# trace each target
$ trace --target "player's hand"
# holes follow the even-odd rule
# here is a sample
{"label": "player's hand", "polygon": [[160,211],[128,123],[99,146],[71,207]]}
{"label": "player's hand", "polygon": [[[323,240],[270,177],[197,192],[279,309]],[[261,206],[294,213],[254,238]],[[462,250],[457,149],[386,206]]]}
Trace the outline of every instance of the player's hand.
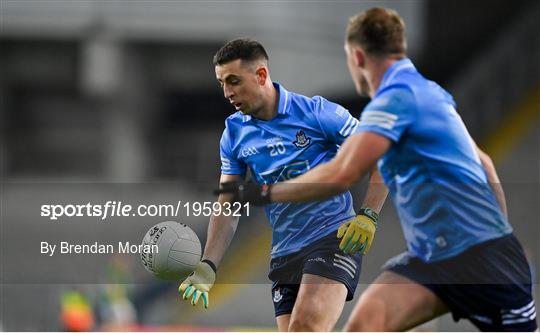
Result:
{"label": "player's hand", "polygon": [[271,185],[260,185],[256,183],[252,182],[228,182],[222,183],[220,189],[213,190],[215,195],[226,194],[232,194],[231,202],[241,202],[242,204],[248,202],[254,205],[259,206],[265,205],[271,203],[270,192]]}
{"label": "player's hand", "polygon": [[204,308],[207,309],[209,305],[209,292],[215,282],[216,276],[216,269],[214,264],[208,260],[204,260],[199,263],[194,272],[189,275],[181,284],[178,290],[184,300],[191,299],[191,303],[194,307],[201,298],[202,300]]}
{"label": "player's hand", "polygon": [[357,216],[341,225],[338,231],[337,237],[342,239],[339,245],[340,249],[344,251],[347,254],[353,253],[361,251],[364,255],[368,253],[373,241],[374,235],[377,228],[378,214],[369,208],[362,208]]}

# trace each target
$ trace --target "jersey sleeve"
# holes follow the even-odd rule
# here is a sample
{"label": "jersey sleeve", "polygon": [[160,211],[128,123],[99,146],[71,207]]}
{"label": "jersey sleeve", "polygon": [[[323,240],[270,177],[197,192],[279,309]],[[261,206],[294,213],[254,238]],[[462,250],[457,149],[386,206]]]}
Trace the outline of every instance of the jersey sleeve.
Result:
{"label": "jersey sleeve", "polygon": [[223,132],[220,142],[221,173],[229,175],[244,175],[246,172],[246,166],[244,162],[235,158],[231,148],[231,139],[230,134],[227,128]]}
{"label": "jersey sleeve", "polygon": [[349,111],[340,105],[329,101],[316,95],[313,99],[315,103],[315,113],[320,126],[325,135],[328,140],[337,144],[340,145],[344,142],[346,138],[356,131],[359,121],[350,114]]}
{"label": "jersey sleeve", "polygon": [[376,133],[386,137],[395,142],[398,142],[403,134],[413,123],[416,117],[416,105],[413,93],[408,89],[404,87],[392,87],[375,98],[369,103],[361,114],[360,121],[357,132],[367,131]]}

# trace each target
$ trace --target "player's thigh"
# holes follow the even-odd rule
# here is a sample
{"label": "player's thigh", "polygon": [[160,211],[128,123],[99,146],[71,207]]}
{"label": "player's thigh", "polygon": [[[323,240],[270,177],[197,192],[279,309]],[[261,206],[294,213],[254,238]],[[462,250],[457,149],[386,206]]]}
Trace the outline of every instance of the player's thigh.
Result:
{"label": "player's thigh", "polygon": [[331,331],[338,319],[343,309],[347,294],[347,289],[343,283],[320,276],[311,274],[304,274],[297,298],[291,316],[289,330],[306,330]]}
{"label": "player's thigh", "polygon": [[288,331],[289,327],[290,319],[291,315],[289,314],[285,314],[276,317],[277,327],[278,325],[278,331],[283,332],[284,332]]}
{"label": "player's thigh", "polygon": [[448,307],[429,289],[405,277],[390,271],[385,271],[365,290],[350,316],[345,329],[349,331],[402,331],[407,330],[441,315],[449,311]]}

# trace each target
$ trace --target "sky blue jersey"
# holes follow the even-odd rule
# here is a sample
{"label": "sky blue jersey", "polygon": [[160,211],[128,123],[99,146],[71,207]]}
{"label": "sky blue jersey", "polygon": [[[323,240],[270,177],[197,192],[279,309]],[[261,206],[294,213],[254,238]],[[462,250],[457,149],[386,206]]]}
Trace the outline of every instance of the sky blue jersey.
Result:
{"label": "sky blue jersey", "polygon": [[[221,168],[222,174],[244,175],[249,168],[257,183],[272,184],[290,179],[302,174],[318,165],[329,161],[335,156],[341,143],[356,130],[359,123],[346,109],[319,96],[309,98],[289,91],[275,82],[274,87],[279,91],[278,113],[273,119],[265,121],[237,112],[226,119],[226,126],[220,142]],[[314,241],[336,231],[340,224],[355,215],[353,208],[351,194],[346,192],[326,200],[300,204],[276,203],[265,206],[265,211],[273,231],[271,256],[276,257],[286,255],[299,250]]]}
{"label": "sky blue jersey", "polygon": [[414,255],[427,262],[440,260],[457,255],[473,245],[511,233],[512,229],[502,212],[482,166],[473,141],[456,110],[456,106],[452,96],[437,84],[422,77],[408,58],[395,63],[387,70],[373,99],[363,111],[357,131],[370,131],[384,136],[393,142],[389,150],[378,162],[379,169],[398,212],[409,251]]}

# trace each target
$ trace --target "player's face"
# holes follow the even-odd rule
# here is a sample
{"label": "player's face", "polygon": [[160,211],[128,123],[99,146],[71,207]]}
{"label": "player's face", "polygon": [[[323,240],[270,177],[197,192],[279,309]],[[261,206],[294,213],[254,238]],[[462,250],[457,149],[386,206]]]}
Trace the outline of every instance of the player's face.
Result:
{"label": "player's face", "polygon": [[243,64],[241,59],[239,59],[223,65],[219,65],[215,67],[216,77],[222,87],[225,98],[234,106],[237,111],[240,111],[244,114],[249,115],[257,113],[262,107],[262,87],[259,83],[255,67],[249,64]]}
{"label": "player's face", "polygon": [[369,96],[370,91],[368,83],[363,68],[360,67],[356,58],[355,48],[348,43],[345,43],[345,51],[347,59],[347,63],[350,74],[355,86],[357,93],[362,96]]}

